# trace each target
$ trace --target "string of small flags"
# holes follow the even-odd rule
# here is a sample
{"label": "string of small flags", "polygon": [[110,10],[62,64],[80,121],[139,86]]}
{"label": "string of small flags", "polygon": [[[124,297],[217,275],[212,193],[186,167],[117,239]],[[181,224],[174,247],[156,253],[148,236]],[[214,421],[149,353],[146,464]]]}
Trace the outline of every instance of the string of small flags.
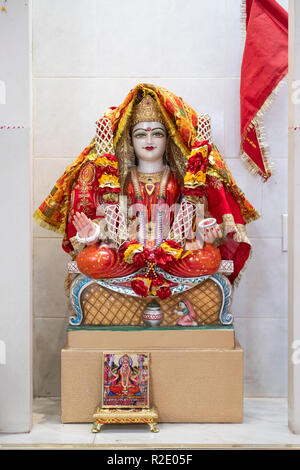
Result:
{"label": "string of small flags", "polygon": [[7,129],[22,129],[20,128],[24,129],[26,127],[24,126],[11,126],[1,125],[0,128],[0,130]]}

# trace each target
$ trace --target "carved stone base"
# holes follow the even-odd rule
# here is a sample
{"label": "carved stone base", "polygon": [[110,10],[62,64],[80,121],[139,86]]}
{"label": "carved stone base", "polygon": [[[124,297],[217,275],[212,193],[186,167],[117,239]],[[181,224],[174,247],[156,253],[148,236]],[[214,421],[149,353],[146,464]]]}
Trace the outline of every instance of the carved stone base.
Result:
{"label": "carved stone base", "polygon": [[159,432],[159,429],[156,427],[158,422],[158,413],[154,407],[147,409],[112,409],[97,407],[95,414],[93,416],[94,422],[94,426],[91,432],[95,433],[100,432],[101,428],[104,424],[148,424],[150,428],[151,432]]}

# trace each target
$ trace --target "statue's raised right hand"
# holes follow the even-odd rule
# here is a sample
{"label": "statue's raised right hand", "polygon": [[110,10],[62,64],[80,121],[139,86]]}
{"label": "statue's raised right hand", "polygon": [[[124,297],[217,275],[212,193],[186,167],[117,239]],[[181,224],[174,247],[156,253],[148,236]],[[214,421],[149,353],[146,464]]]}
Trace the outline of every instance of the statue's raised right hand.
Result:
{"label": "statue's raised right hand", "polygon": [[93,236],[94,232],[96,235],[96,228],[94,223],[82,212],[76,212],[73,219],[73,223],[77,231],[78,235],[81,239],[89,238]]}

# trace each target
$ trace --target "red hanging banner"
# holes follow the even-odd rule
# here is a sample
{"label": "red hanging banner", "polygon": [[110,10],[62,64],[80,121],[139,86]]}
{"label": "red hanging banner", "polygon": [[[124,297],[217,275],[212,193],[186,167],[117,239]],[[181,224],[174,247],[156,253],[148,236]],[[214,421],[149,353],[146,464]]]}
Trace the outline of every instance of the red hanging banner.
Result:
{"label": "red hanging banner", "polygon": [[260,121],[264,112],[271,103],[282,80],[288,71],[288,13],[274,0],[242,0],[242,19],[246,36],[245,45],[241,69],[240,100],[241,134],[241,146],[240,153],[242,158],[247,162],[249,170],[260,175],[266,181],[271,175],[270,163],[267,156],[267,146],[265,141],[263,127]]}

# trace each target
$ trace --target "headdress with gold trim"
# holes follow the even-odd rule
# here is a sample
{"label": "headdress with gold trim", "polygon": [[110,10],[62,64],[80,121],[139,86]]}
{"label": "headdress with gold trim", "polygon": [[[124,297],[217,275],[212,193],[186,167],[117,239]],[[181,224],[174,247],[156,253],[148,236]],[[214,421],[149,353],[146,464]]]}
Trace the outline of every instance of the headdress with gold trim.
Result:
{"label": "headdress with gold trim", "polygon": [[132,114],[130,121],[130,125],[132,128],[137,124],[143,122],[159,122],[165,125],[165,121],[163,117],[159,107],[155,100],[150,95],[146,95],[139,103],[134,106]]}

